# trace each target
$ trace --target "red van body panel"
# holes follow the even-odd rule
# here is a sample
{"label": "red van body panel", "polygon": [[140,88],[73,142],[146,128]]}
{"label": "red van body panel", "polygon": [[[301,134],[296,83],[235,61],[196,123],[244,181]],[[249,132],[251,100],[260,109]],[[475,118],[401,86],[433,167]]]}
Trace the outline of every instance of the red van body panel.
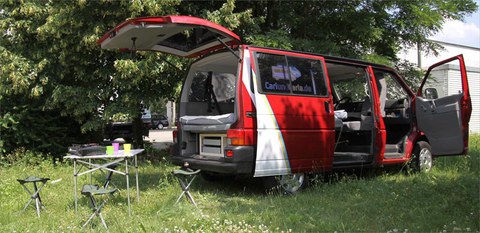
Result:
{"label": "red van body panel", "polygon": [[377,83],[375,80],[375,76],[372,67],[368,66],[367,70],[370,77],[369,81],[373,91],[371,91],[373,96],[372,100],[373,104],[374,126],[373,125],[374,143],[374,149],[373,151],[376,164],[382,164],[384,157],[386,141],[386,131],[385,126],[381,112],[379,108],[380,104],[378,92],[374,90],[378,90]]}

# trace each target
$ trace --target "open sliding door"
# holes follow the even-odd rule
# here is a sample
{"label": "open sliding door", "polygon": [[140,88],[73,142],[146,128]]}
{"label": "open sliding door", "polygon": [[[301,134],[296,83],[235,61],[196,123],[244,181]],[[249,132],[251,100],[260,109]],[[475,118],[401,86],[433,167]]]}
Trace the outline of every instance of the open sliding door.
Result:
{"label": "open sliding door", "polygon": [[254,177],[283,175],[301,172],[323,171],[331,168],[333,158],[334,138],[333,102],[330,96],[324,61],[322,57],[256,48],[252,48],[255,63],[255,70],[253,76],[257,126],[257,146]]}

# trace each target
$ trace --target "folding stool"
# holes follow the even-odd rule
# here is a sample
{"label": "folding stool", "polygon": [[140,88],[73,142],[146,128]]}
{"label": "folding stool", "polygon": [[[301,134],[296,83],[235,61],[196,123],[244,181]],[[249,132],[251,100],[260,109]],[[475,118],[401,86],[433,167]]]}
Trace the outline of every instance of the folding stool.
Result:
{"label": "folding stool", "polygon": [[[111,182],[111,179],[114,172],[112,171],[108,171],[108,173],[106,177],[106,179],[103,185],[103,188],[107,189],[110,184],[110,183],[116,188],[117,186]],[[114,169],[118,166],[118,163],[114,163],[116,164],[112,164],[108,166],[107,167],[107,168]]]}
{"label": "folding stool", "polygon": [[[22,180],[23,179],[17,179],[17,180],[23,187],[30,196],[31,199],[28,202],[25,206],[23,210],[24,211],[25,211],[32,201],[35,200],[35,205],[37,212],[38,217],[40,217],[40,211],[42,207],[45,211],[46,209],[41,200],[40,193],[40,191],[49,179],[50,178],[39,178],[35,176],[30,176],[26,178]],[[28,183],[33,183],[33,193],[28,189],[26,185]],[[38,187],[37,185],[38,181],[39,182],[43,183]]]}
{"label": "folding stool", "polygon": [[178,198],[175,204],[177,204],[182,197],[184,194],[188,200],[196,207],[197,207],[197,205],[194,200],[192,195],[190,194],[189,189],[196,177],[201,171],[200,169],[199,169],[195,171],[185,167],[182,169],[175,170],[174,169],[173,174],[177,179],[179,182],[182,189],[182,192]]}
{"label": "folding stool", "polygon": [[96,195],[103,195],[108,194],[113,195],[117,190],[117,188],[112,189],[108,189],[101,187],[97,185],[84,185],[82,189],[81,193],[89,198],[91,202],[93,213],[83,225],[82,227],[84,227],[92,220],[94,216],[98,216],[100,219],[103,225],[106,229],[108,229],[104,219],[101,213],[101,210],[106,203],[107,199],[104,199],[102,203],[98,204],[94,197]]}

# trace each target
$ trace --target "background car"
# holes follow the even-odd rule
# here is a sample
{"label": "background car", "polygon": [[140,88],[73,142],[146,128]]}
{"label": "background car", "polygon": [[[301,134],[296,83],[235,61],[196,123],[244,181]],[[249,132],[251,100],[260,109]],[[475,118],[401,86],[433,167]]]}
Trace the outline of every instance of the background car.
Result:
{"label": "background car", "polygon": [[168,118],[164,115],[152,115],[152,129],[162,129],[169,126]]}
{"label": "background car", "polygon": [[150,110],[146,109],[145,108],[142,112],[142,114],[141,118],[144,125],[148,130],[153,128],[152,114],[151,114]]}

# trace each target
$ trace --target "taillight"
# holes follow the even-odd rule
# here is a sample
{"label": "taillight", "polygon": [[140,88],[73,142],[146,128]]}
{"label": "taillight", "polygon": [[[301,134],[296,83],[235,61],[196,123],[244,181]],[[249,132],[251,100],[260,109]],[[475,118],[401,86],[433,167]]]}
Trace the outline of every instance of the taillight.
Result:
{"label": "taillight", "polygon": [[177,139],[178,133],[178,131],[181,130],[181,125],[179,121],[177,120],[176,119],[175,124],[177,128],[177,129],[172,131],[173,143],[177,143],[178,141],[178,137]]}
{"label": "taillight", "polygon": [[245,130],[233,129],[231,130],[227,130],[227,138],[228,144],[235,146],[243,146],[248,144],[246,144],[245,135]]}
{"label": "taillight", "polygon": [[177,140],[178,130],[174,130],[172,131],[173,143],[177,143]]}

